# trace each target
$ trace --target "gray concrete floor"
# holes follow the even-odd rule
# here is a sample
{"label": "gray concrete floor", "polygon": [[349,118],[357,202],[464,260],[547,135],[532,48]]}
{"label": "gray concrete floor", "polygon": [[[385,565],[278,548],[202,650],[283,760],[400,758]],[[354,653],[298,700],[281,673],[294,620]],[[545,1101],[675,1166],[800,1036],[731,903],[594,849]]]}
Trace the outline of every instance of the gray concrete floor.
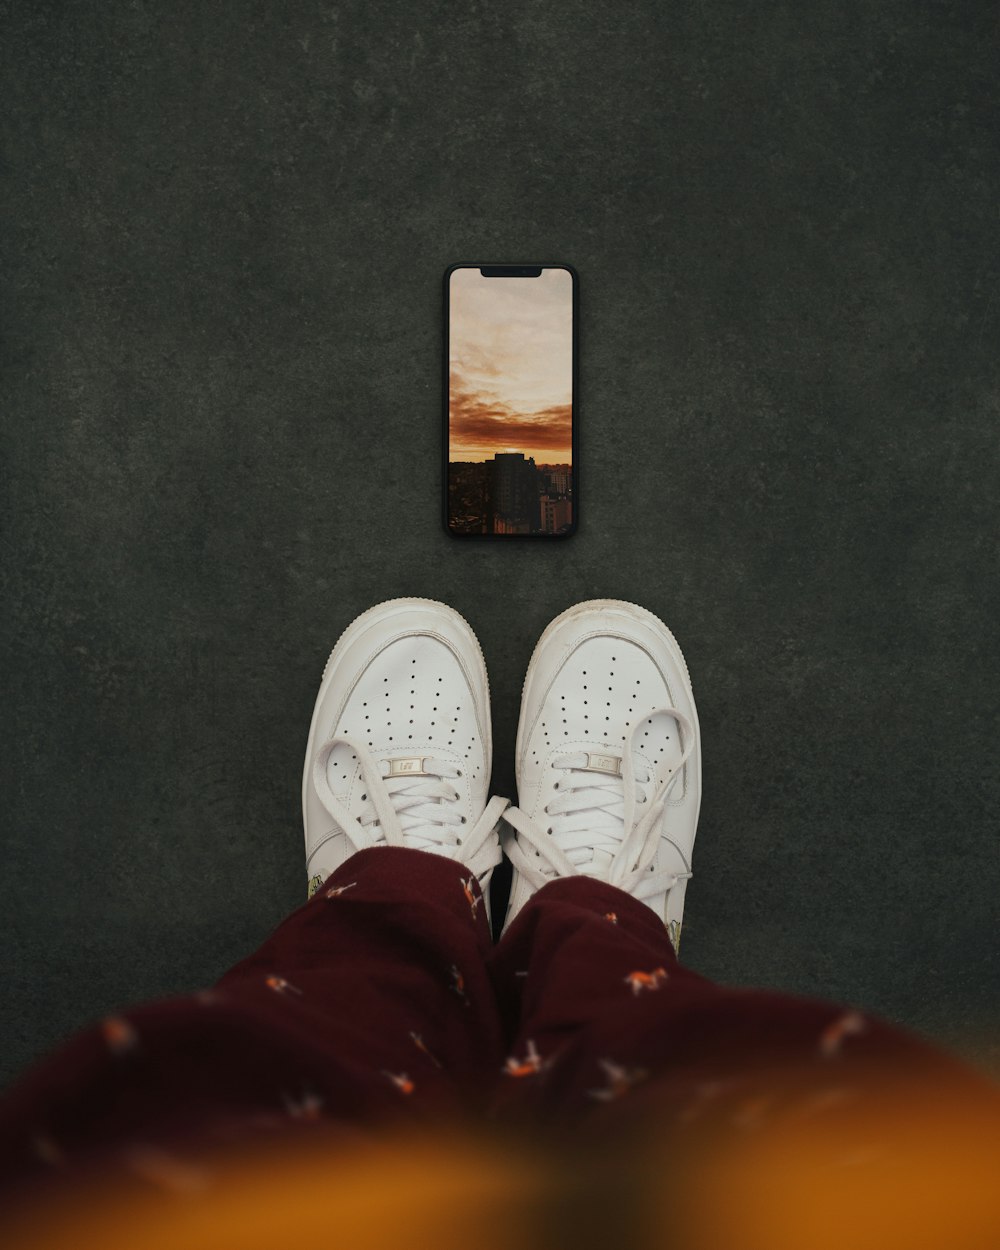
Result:
{"label": "gray concrete floor", "polygon": [[[451,602],[478,630],[494,680],[495,791],[513,796],[512,753],[521,678],[535,639],[552,616],[583,597],[627,597],[662,615],[687,651],[703,726],[705,792],[681,954],[711,978],[845,1000],[919,1030],[997,1071],[998,698],[997,159],[993,5],[901,0],[881,4],[555,3],[124,4],[6,5],[5,230],[3,630],[2,1079],[83,1025],[124,1004],[205,985],[305,898],[299,784],[312,705],[328,649],[353,616],[382,598],[415,594]],[[580,271],[583,499],[579,534],[564,546],[460,545],[439,525],[441,274],[451,261],[568,261]]]}

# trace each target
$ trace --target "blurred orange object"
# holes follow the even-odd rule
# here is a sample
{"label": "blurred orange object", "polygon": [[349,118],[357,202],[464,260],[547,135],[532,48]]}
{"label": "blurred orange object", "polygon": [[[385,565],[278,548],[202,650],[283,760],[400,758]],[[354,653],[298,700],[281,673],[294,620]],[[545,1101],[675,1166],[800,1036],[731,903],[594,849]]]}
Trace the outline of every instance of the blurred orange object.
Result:
{"label": "blurred orange object", "polygon": [[135,1147],[117,1156],[115,1165],[60,1183],[57,1161],[49,1183],[22,1197],[0,1217],[0,1245],[25,1250],[277,1250],[316,1242],[362,1250],[429,1246],[437,1250],[527,1250],[565,1245],[578,1250],[652,1250],[679,1245],[691,1250],[994,1250],[1000,1245],[1000,1123],[994,1109],[961,1108],[917,1090],[876,1101],[871,1111],[830,1091],[788,1102],[748,1098],[726,1113],[732,1131],[722,1135],[676,1119],[596,1142],[588,1138],[560,1143],[520,1134],[381,1130],[378,1137],[344,1135],[336,1126],[313,1122],[255,1145],[209,1151]]}

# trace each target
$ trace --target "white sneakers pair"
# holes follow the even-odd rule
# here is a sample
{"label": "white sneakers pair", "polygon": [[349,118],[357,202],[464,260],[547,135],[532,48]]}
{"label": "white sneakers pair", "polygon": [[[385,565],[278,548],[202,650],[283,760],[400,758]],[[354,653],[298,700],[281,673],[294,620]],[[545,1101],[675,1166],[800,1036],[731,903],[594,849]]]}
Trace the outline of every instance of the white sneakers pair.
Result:
{"label": "white sneakers pair", "polygon": [[515,773],[520,807],[488,794],[492,761],[492,738],[487,671],[479,642],[465,619],[444,604],[424,599],[396,599],[377,605],[357,618],[341,636],[326,663],[310,729],[302,782],[309,895],[355,851],[382,844],[423,849],[463,863],[479,879],[490,920],[489,881],[505,849],[514,869],[504,931],[534,892],[553,878],[582,874],[610,883],[645,902],[663,921],[677,950],[701,799],[700,730],[686,663],[673,635],[659,619],[641,607],[614,599],[578,603],[551,622],[535,647],[524,682],[516,746]]}

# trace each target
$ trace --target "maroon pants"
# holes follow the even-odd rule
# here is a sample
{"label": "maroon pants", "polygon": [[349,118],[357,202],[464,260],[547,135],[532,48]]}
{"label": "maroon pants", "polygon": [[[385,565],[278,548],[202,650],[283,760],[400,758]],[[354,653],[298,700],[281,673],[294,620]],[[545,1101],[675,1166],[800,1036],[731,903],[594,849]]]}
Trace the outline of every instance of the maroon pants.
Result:
{"label": "maroon pants", "polygon": [[74,1162],[89,1164],[141,1144],[245,1134],[296,1119],[339,1123],[348,1136],[390,1121],[466,1122],[469,1118],[543,1132],[602,1133],[650,1116],[683,1127],[709,1122],[738,1133],[781,1105],[820,1108],[871,1096],[871,1091],[905,1076],[921,1089],[1000,1105],[1000,1092],[990,1080],[916,1036],[843,1004],[755,989],[721,987],[679,965],[663,925],[644,904],[608,885],[585,878],[557,879],[537,893],[494,947],[477,881],[460,865],[424,850],[373,848],[356,853],[252,954],[205,991],[134,1007],[79,1034],[26,1074],[0,1102],[0,1186]]}

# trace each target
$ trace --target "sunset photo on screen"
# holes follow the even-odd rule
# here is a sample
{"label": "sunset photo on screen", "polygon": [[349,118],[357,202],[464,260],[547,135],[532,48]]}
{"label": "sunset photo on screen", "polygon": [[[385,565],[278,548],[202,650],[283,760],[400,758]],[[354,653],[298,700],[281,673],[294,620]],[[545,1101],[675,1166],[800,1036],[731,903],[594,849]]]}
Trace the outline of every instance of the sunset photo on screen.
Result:
{"label": "sunset photo on screen", "polygon": [[537,277],[484,277],[477,267],[462,267],[451,271],[449,292],[448,525],[457,534],[515,534],[556,536],[571,531],[574,505],[572,447],[573,360],[573,277],[567,268],[543,268]]}

